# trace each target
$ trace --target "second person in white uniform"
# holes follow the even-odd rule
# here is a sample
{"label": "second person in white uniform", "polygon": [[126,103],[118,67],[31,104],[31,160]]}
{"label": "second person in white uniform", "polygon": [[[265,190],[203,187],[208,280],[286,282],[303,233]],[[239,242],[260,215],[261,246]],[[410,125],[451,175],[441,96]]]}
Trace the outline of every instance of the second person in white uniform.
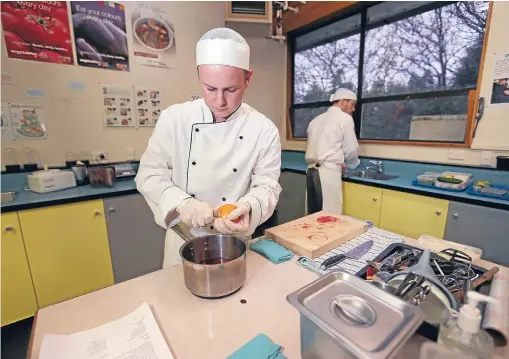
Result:
{"label": "second person in white uniform", "polygon": [[324,113],[318,116],[310,122],[307,132],[308,136],[308,145],[305,157],[308,166],[306,187],[307,191],[307,213],[311,214],[322,210],[341,215],[343,206],[342,183],[342,172],[348,168],[356,168],[359,164],[359,148],[352,116],[355,108],[357,98],[355,93],[345,88],[339,88],[331,97],[332,106]]}
{"label": "second person in white uniform", "polygon": [[[143,194],[153,212],[157,223],[167,229],[181,221],[191,229],[191,233],[197,236],[217,232],[250,237],[256,228],[273,214],[281,191],[279,181],[281,162],[281,148],[278,130],[272,121],[242,101],[251,79],[249,46],[243,37],[231,29],[217,28],[206,33],[198,42],[196,48],[196,61],[203,99],[170,106],[162,112],[144,154],[141,158],[139,170],[135,180],[139,191]],[[180,263],[179,248],[184,242],[175,232],[167,230],[163,267]],[[215,208],[227,203],[235,204],[237,208],[225,219],[214,217]]]}

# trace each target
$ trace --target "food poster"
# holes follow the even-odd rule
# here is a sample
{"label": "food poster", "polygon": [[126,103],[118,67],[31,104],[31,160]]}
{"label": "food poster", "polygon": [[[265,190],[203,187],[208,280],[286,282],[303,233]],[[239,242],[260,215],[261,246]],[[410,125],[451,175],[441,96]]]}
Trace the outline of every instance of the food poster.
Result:
{"label": "food poster", "polygon": [[13,58],[53,63],[64,64],[74,64],[67,4],[65,1],[1,1],[1,8],[2,24],[8,57]]}
{"label": "food poster", "polygon": [[493,83],[491,100],[491,104],[509,104],[509,53],[495,53],[495,65],[493,75]]}
{"label": "food poster", "polygon": [[13,132],[14,140],[35,139],[42,139],[46,138],[46,129],[44,117],[44,109],[42,105],[31,105],[15,104],[9,103],[9,110]]}
{"label": "food poster", "polygon": [[137,64],[160,67],[168,67],[175,68],[177,62],[175,42],[175,33],[172,15],[172,10],[162,6],[168,2],[130,2],[125,5],[130,7],[132,36],[134,55],[133,59]]}
{"label": "food poster", "polygon": [[105,1],[71,1],[71,7],[72,19],[78,64],[82,66],[110,69],[122,71],[129,71],[129,61],[124,6],[117,3]]}
{"label": "food poster", "polygon": [[160,89],[150,88],[136,87],[135,92],[136,112],[137,122],[140,127],[146,127],[155,126],[160,115],[162,110],[162,93]]}
{"label": "food poster", "polygon": [[132,127],[136,125],[135,120],[135,116],[132,110],[133,96],[133,87],[128,87],[107,85],[103,85],[102,87],[104,114],[105,127]]}
{"label": "food poster", "polygon": [[8,104],[6,103],[1,103],[1,138],[2,142],[11,142],[13,139],[13,134],[10,115],[9,110]]}

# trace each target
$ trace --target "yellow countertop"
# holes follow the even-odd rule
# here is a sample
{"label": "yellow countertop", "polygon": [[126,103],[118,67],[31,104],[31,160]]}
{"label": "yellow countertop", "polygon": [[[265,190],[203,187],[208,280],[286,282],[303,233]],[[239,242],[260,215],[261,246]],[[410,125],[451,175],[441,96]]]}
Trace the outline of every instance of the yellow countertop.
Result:
{"label": "yellow countertop", "polygon": [[[60,334],[67,334],[91,328],[121,317],[131,312],[145,301],[149,304],[160,328],[175,358],[180,359],[223,359],[260,333],[264,333],[275,342],[283,346],[283,354],[289,359],[300,358],[300,335],[299,312],[286,302],[286,295],[303,286],[317,278],[315,273],[296,265],[295,260],[276,265],[256,253],[249,251],[247,257],[247,277],[243,288],[232,296],[217,300],[200,299],[191,294],[184,285],[182,266],[174,266],[64,302],[39,310],[35,319],[27,358],[38,359],[42,338],[45,333]],[[398,358],[418,357],[418,347],[425,338],[415,335],[399,353]],[[504,347],[500,357],[507,357],[509,347]],[[494,264],[483,261],[477,263],[489,268]],[[417,241],[408,240],[412,245],[417,246]],[[245,304],[240,303],[241,299],[247,300]]]}

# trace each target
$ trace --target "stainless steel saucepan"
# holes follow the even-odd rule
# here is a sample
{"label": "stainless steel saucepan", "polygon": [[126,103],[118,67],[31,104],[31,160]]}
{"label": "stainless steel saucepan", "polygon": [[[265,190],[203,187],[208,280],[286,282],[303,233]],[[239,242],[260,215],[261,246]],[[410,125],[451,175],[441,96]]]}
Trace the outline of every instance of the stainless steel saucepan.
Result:
{"label": "stainless steel saucepan", "polygon": [[221,234],[217,234],[195,237],[189,232],[177,225],[170,228],[186,241],[180,248],[180,253],[183,263],[184,278],[185,284],[190,292],[199,297],[211,299],[224,297],[232,294],[239,290],[245,282],[246,274],[246,258],[247,244],[245,240],[239,237]]}

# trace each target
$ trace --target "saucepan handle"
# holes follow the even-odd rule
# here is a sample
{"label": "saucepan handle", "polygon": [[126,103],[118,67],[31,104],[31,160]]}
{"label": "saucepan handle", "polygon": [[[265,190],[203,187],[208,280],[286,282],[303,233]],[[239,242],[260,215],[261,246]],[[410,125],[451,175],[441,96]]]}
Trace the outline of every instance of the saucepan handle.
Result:
{"label": "saucepan handle", "polygon": [[171,229],[172,230],[178,235],[186,242],[187,242],[192,240],[196,238],[189,232],[185,230],[177,223],[177,224],[172,226]]}

